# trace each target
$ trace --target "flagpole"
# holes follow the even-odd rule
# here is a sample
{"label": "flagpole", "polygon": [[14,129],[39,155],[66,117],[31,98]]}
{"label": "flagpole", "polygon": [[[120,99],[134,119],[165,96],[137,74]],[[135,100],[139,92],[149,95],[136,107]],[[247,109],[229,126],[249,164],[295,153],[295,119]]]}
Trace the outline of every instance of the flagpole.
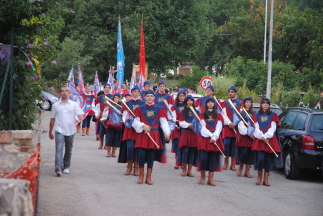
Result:
{"label": "flagpole", "polygon": [[274,0],[271,0],[271,6],[270,23],[270,29],[269,42],[268,59],[268,75],[267,86],[266,97],[270,99],[271,95],[271,81],[272,63],[272,47],[273,29],[273,24],[274,6]]}

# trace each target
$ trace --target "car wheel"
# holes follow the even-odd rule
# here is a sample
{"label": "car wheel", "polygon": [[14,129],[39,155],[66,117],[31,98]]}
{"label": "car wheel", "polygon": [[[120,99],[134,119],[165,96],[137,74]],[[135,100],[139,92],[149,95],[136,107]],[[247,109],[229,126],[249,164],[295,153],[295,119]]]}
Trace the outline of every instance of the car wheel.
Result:
{"label": "car wheel", "polygon": [[51,109],[51,102],[49,100],[45,100],[41,102],[43,103],[40,104],[41,109],[48,111],[52,110]]}
{"label": "car wheel", "polygon": [[297,179],[299,176],[300,171],[299,170],[296,166],[295,164],[294,157],[292,153],[292,150],[288,150],[285,155],[284,166],[284,173],[286,178],[289,179]]}

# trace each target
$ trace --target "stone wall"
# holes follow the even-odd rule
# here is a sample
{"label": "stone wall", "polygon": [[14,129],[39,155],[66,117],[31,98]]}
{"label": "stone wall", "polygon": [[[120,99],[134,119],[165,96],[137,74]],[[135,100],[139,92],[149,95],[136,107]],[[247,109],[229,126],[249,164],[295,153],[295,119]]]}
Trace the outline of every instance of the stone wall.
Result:
{"label": "stone wall", "polygon": [[18,130],[14,131],[0,131],[0,172],[12,172],[16,170],[28,160],[32,154],[32,149],[34,149],[37,144],[35,138],[36,138],[35,133],[31,130]]}
{"label": "stone wall", "polygon": [[33,206],[32,200],[32,196],[28,189],[30,182],[26,180],[6,179],[0,179],[0,216],[32,216],[34,211]]}

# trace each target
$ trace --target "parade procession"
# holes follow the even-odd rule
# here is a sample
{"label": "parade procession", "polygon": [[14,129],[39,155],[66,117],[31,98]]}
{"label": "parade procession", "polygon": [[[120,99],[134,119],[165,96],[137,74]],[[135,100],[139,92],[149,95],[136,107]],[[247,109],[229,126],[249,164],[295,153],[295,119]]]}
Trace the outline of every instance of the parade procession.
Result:
{"label": "parade procession", "polygon": [[323,215],[323,110],[321,104],[323,97],[323,0],[311,0],[129,0],[0,0],[0,216],[40,216],[163,215],[243,215],[284,216]]}

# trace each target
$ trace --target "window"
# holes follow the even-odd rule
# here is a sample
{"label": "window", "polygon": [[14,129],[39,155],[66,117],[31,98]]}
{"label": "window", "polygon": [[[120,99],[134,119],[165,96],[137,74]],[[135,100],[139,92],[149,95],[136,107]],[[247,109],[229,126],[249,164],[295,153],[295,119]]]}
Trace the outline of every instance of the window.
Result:
{"label": "window", "polygon": [[310,131],[317,132],[322,132],[323,130],[323,114],[313,114],[311,117],[310,124],[309,129],[310,127]]}
{"label": "window", "polygon": [[304,130],[305,128],[305,123],[307,116],[307,114],[305,113],[299,113],[297,116],[297,117],[293,125],[293,128],[296,130]]}
{"label": "window", "polygon": [[288,113],[284,119],[282,125],[284,127],[287,129],[294,129],[293,126],[293,124],[295,120],[298,113],[296,112],[292,112],[292,111]]}

